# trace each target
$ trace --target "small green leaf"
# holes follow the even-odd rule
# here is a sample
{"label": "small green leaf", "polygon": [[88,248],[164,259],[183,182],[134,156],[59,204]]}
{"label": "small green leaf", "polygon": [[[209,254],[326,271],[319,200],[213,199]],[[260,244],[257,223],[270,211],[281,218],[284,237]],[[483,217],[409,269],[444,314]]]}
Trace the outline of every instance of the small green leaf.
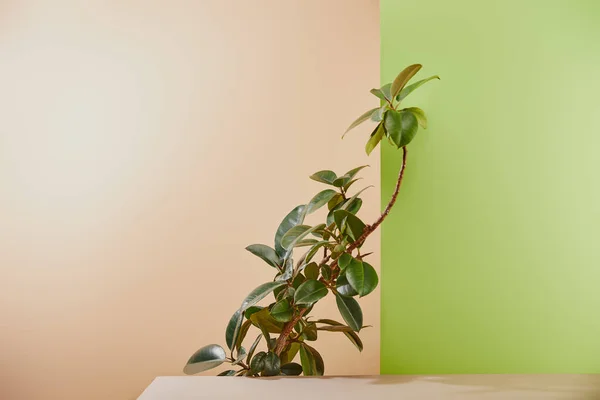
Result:
{"label": "small green leaf", "polygon": [[281,245],[281,240],[285,233],[295,226],[302,224],[304,220],[305,212],[305,205],[300,205],[295,208],[283,219],[278,228],[275,237],[275,249],[280,258],[284,257],[286,253],[286,249]]}
{"label": "small green leaf", "polygon": [[329,281],[331,278],[331,267],[328,265],[326,264],[322,264],[320,268],[322,277],[327,281]]}
{"label": "small green leaf", "polygon": [[395,79],[392,84],[391,89],[391,95],[394,99],[401,91],[412,77],[421,69],[422,65],[418,64],[413,64],[404,69]]}
{"label": "small green leaf", "polygon": [[397,100],[400,102],[415,90],[424,84],[434,79],[441,79],[436,75],[416,82],[404,88],[397,97]]}
{"label": "small green leaf", "polygon": [[371,153],[377,146],[383,137],[385,133],[385,130],[382,122],[377,127],[374,133],[375,134],[372,134],[365,147],[365,150],[367,154],[368,155],[372,154]]}
{"label": "small green leaf", "polygon": [[224,349],[220,346],[215,344],[211,344],[201,348],[192,355],[185,366],[183,372],[188,375],[194,374],[214,368],[222,364],[226,359],[226,354]]}
{"label": "small green leaf", "polygon": [[302,283],[297,289],[295,293],[294,299],[296,304],[310,304],[314,303],[327,295],[328,291],[326,286],[322,282],[315,280],[311,280],[309,279]]}
{"label": "small green leaf", "polygon": [[391,94],[391,83],[389,83],[379,88],[381,89],[371,89],[370,92],[371,93],[383,101],[387,102],[391,102],[392,99]]}
{"label": "small green leaf", "polygon": [[392,141],[393,141],[398,148],[404,147],[412,141],[418,130],[418,122],[415,116],[412,112],[406,111],[397,112],[397,111],[392,110],[386,114],[385,124],[385,128]]}
{"label": "small green leaf", "polygon": [[337,176],[334,171],[327,170],[323,170],[317,172],[310,176],[310,179],[314,180],[318,182],[329,184],[331,185],[333,182],[337,177]]}
{"label": "small green leaf", "polygon": [[351,130],[362,123],[370,118],[373,113],[379,109],[379,107],[377,107],[367,111],[364,113],[353,122],[347,129],[343,135],[342,138]]}
{"label": "small green leaf", "polygon": [[241,309],[244,311],[250,307],[256,304],[270,293],[275,289],[286,284],[286,282],[268,282],[259,286],[252,291],[246,298],[243,302]]}
{"label": "small green leaf", "polygon": [[237,310],[233,315],[230,320],[227,326],[226,331],[226,343],[229,349],[233,349],[233,347],[237,340],[237,335],[239,334],[239,330],[242,324],[243,315],[241,310]]}
{"label": "small green leaf", "polygon": [[234,376],[236,373],[236,371],[234,370],[227,370],[218,374],[217,376]]}
{"label": "small green leaf", "polygon": [[315,324],[313,323],[309,323],[304,327],[303,334],[307,341],[316,341],[318,337],[317,328]]}
{"label": "small green leaf", "polygon": [[270,314],[276,321],[281,322],[289,322],[292,318],[293,311],[287,299],[283,299],[276,303],[271,310]]}
{"label": "small green leaf", "polygon": [[[246,319],[250,319],[251,315],[263,309],[265,307],[257,306],[250,306],[252,307],[248,307],[245,311],[244,314],[246,318]],[[283,287],[282,288],[283,290]]]}
{"label": "small green leaf", "polygon": [[265,355],[263,359],[263,363],[262,376],[274,376],[279,375],[280,371],[280,359],[274,352],[270,352]]}
{"label": "small green leaf", "polygon": [[300,358],[304,376],[313,376],[317,375],[315,358],[311,352],[301,343],[300,350]]}
{"label": "small green leaf", "polygon": [[338,210],[334,212],[334,220],[336,224],[342,233],[348,235],[355,242],[362,234],[366,226],[358,217],[346,210]]}
{"label": "small green leaf", "polygon": [[312,262],[307,265],[306,265],[304,269],[304,273],[307,279],[310,279],[315,280],[318,278],[319,274],[319,266],[316,262]]}
{"label": "small green leaf", "polygon": [[342,274],[337,278],[336,283],[336,289],[341,295],[346,296],[353,296],[358,295],[358,293],[350,284],[345,274]]}
{"label": "small green leaf", "polygon": [[232,363],[232,365],[238,365],[247,355],[245,348],[242,346],[238,349],[238,353],[236,358]]}
{"label": "small green leaf", "polygon": [[345,273],[347,279],[350,284],[355,291],[362,295],[364,288],[364,267],[362,262],[358,260],[353,258],[347,267]]}
{"label": "small green leaf", "polygon": [[254,244],[246,247],[246,250],[259,257],[273,267],[277,268],[280,262],[279,257],[275,251],[275,250],[268,246],[263,244]]}
{"label": "small green leaf", "polygon": [[246,363],[249,364],[251,359],[252,359],[254,353],[263,336],[262,334],[263,333],[259,334],[253,343],[250,348],[247,356]]}
{"label": "small green leaf", "polygon": [[344,190],[347,191],[352,185],[353,184],[358,181],[364,178],[357,178],[352,180],[345,185],[344,186]]}
{"label": "small green leaf", "polygon": [[281,366],[281,371],[284,375],[291,376],[296,376],[300,375],[303,371],[302,366],[296,363],[291,362]]}
{"label": "small green leaf", "polygon": [[385,113],[388,109],[388,107],[389,106],[385,105],[376,110],[376,111],[372,113],[371,118],[372,121],[377,122],[381,122],[383,119]]}
{"label": "small green leaf", "polygon": [[319,249],[323,247],[332,244],[328,241],[324,240],[314,244],[311,248],[307,253],[305,260],[305,262],[310,262],[319,250]]}
{"label": "small green leaf", "polygon": [[276,276],[275,280],[278,281],[286,281],[290,278],[292,277],[294,269],[293,261],[291,257],[287,258],[282,272]]}
{"label": "small green leaf", "polygon": [[319,376],[323,376],[324,374],[324,364],[322,356],[320,355],[316,349],[312,347],[305,343],[301,345],[309,352],[310,352],[315,363],[315,371],[314,375]]}
{"label": "small green leaf", "polygon": [[357,198],[348,203],[347,209],[348,212],[352,214],[356,214],[360,209],[363,203],[362,199],[358,198]]}
{"label": "small green leaf", "polygon": [[250,365],[250,367],[253,373],[261,373],[264,368],[265,362],[264,364],[264,359],[266,355],[266,353],[262,351],[258,353],[252,358]]}
{"label": "small green leaf", "polygon": [[423,110],[417,107],[409,107],[411,108],[406,108],[402,111],[409,111],[413,113],[417,120],[419,124],[423,129],[427,129],[427,119],[425,114]]}
{"label": "small green leaf", "polygon": [[281,242],[282,246],[289,251],[300,241],[312,232],[325,228],[325,224],[320,224],[316,226],[312,227],[305,225],[299,225],[292,228],[282,237]]}
{"label": "small green leaf", "polygon": [[347,173],[343,175],[349,177],[350,179],[354,178],[354,176],[363,169],[367,167],[369,167],[369,165],[363,165],[350,170],[351,171],[345,172]]}
{"label": "small green leaf", "polygon": [[354,298],[350,297],[343,296],[339,294],[336,294],[336,303],[341,315],[348,326],[350,326],[354,331],[358,332],[361,328],[363,324],[363,318],[362,311],[359,304]]}
{"label": "small green leaf", "polygon": [[330,210],[332,209],[339,204],[344,201],[343,195],[338,193],[328,202],[328,209]]}
{"label": "small green leaf", "polygon": [[321,207],[326,204],[335,196],[339,195],[339,193],[332,189],[327,189],[320,192],[311,199],[307,206],[307,215],[317,210]]}
{"label": "small green leaf", "polygon": [[248,331],[250,326],[252,325],[250,320],[247,320],[242,324],[237,337],[235,344],[235,348],[239,349],[240,347],[241,349],[241,344],[242,344]]}
{"label": "small green leaf", "polygon": [[350,264],[350,263],[353,259],[353,258],[350,254],[346,253],[345,253],[341,255],[338,260],[338,265],[342,271],[343,270]]}

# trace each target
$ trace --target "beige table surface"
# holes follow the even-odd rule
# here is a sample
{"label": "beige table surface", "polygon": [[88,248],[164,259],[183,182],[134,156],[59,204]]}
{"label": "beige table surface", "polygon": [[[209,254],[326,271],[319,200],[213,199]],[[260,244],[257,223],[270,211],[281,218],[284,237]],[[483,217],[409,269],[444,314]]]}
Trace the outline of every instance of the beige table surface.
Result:
{"label": "beige table surface", "polygon": [[336,399],[354,400],[399,399],[405,400],[420,399],[498,399],[523,400],[552,399],[600,400],[600,375],[463,375],[417,376],[382,375],[363,377],[324,377],[318,378],[302,377],[248,378],[224,377],[157,377],[137,400],[194,400],[201,399],[292,400]]}

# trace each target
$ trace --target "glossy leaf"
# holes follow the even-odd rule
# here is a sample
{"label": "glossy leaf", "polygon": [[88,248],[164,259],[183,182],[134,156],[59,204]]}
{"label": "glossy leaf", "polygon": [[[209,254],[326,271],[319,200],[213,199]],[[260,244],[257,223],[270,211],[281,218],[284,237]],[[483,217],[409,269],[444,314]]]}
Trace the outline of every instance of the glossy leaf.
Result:
{"label": "glossy leaf", "polygon": [[344,176],[346,176],[350,178],[351,179],[355,177],[358,172],[367,167],[369,167],[369,165],[363,165],[352,169],[344,174]]}
{"label": "glossy leaf", "polygon": [[285,233],[295,226],[302,224],[304,220],[305,212],[305,205],[300,205],[295,208],[283,219],[278,228],[275,237],[275,249],[278,255],[282,258],[286,255],[286,250],[281,244],[281,240]]}
{"label": "glossy leaf", "polygon": [[362,311],[359,304],[354,298],[350,297],[343,296],[339,294],[336,294],[336,303],[341,315],[348,326],[350,326],[354,331],[358,332],[361,328],[363,324],[363,318]]}
{"label": "glossy leaf", "polygon": [[[251,315],[263,309],[265,307],[257,306],[253,306],[249,307],[245,310],[244,315],[246,319],[250,319]],[[282,288],[283,290],[283,287]]]}
{"label": "glossy leaf", "polygon": [[346,296],[353,296],[358,295],[358,293],[350,284],[345,274],[343,274],[338,277],[336,281],[336,289],[341,295]]}
{"label": "glossy leaf", "polygon": [[389,83],[379,88],[381,89],[371,89],[370,92],[371,93],[383,101],[387,102],[391,102],[392,99],[391,94],[391,83]]}
{"label": "glossy leaf", "polygon": [[[364,178],[358,178],[351,180],[351,181],[344,185],[344,190],[346,191],[356,182]],[[342,199],[343,201],[343,198]]]}
{"label": "glossy leaf", "polygon": [[413,64],[404,69],[394,80],[391,87],[391,94],[392,98],[396,97],[406,85],[413,76],[421,69],[422,65],[418,64]]}
{"label": "glossy leaf", "polygon": [[318,182],[329,184],[331,185],[333,182],[337,177],[337,176],[334,171],[328,170],[323,170],[317,172],[310,176],[310,179],[314,180]]}
{"label": "glossy leaf", "polygon": [[183,370],[184,373],[188,375],[194,374],[214,368],[222,364],[226,359],[226,354],[224,349],[220,346],[215,344],[211,344],[201,348],[191,356]]}
{"label": "glossy leaf", "polygon": [[326,286],[322,282],[315,280],[305,280],[296,290],[294,298],[296,304],[311,304],[317,301],[326,296],[328,292]]}
{"label": "glossy leaf", "polygon": [[[358,350],[362,352],[364,346],[360,338],[356,332],[350,331],[344,331],[345,336],[351,341]],[[336,326],[340,326],[344,325],[337,321],[329,319],[321,319],[314,322],[318,323],[322,323]]]}
{"label": "glossy leaf", "polygon": [[263,244],[254,244],[246,247],[246,250],[259,257],[273,267],[278,268],[280,261],[279,257],[275,251],[275,250],[268,246]]}
{"label": "glossy leaf", "polygon": [[263,361],[263,365],[262,376],[274,376],[279,375],[280,371],[280,360],[278,356],[273,352],[269,352],[264,356]]}
{"label": "glossy leaf", "polygon": [[337,193],[328,203],[328,209],[330,210],[332,209],[339,204],[344,201],[344,197],[341,194]]}
{"label": "glossy leaf", "polygon": [[226,343],[229,349],[233,349],[233,347],[237,340],[237,336],[239,335],[239,330],[242,324],[243,316],[242,310],[237,310],[230,319],[226,329]]}
{"label": "glossy leaf", "polygon": [[245,338],[250,326],[252,325],[250,320],[247,320],[242,324],[237,337],[235,344],[235,348],[239,349]]}
{"label": "glossy leaf", "polygon": [[376,107],[367,111],[364,113],[353,122],[346,130],[342,138],[351,130],[367,120],[369,120],[372,114],[380,108]]}
{"label": "glossy leaf", "polygon": [[326,241],[321,241],[317,243],[315,243],[307,253],[305,260],[306,262],[310,262],[314,256],[322,247],[327,246],[331,243],[330,242],[325,240]]}
{"label": "glossy leaf", "polygon": [[336,332],[353,332],[352,328],[349,327],[345,325],[330,325],[326,326],[322,326],[317,328],[317,330],[327,331]]}
{"label": "glossy leaf", "polygon": [[345,253],[341,255],[338,260],[338,265],[342,271],[343,270],[350,264],[350,263],[353,259],[353,258],[350,254],[346,253]]}
{"label": "glossy leaf", "polygon": [[268,282],[259,286],[252,291],[246,298],[243,302],[241,309],[245,311],[247,309],[252,306],[256,304],[270,293],[275,289],[286,284],[286,282]]}
{"label": "glossy leaf", "polygon": [[323,224],[316,225],[318,226],[311,227],[307,225],[299,225],[292,228],[282,237],[281,242],[282,246],[289,251],[291,249],[301,240],[309,234],[314,231],[319,230],[324,228],[326,226]]}
{"label": "glossy leaf", "polygon": [[360,209],[363,203],[362,199],[358,198],[356,198],[348,203],[347,211],[352,214],[356,214]]}
{"label": "glossy leaf", "polygon": [[277,302],[272,308],[270,312],[272,318],[279,322],[289,322],[292,318],[293,310],[290,305],[288,299],[284,299]]}
{"label": "glossy leaf", "polygon": [[241,362],[243,361],[243,360],[247,355],[245,348],[243,346],[238,349],[238,353],[236,358],[232,363],[232,365],[237,365]]}
{"label": "glossy leaf", "polygon": [[405,98],[411,93],[418,88],[424,84],[434,79],[441,79],[436,75],[416,82],[412,84],[407,86],[403,89],[401,90],[400,94],[396,97],[398,101],[402,101]]}
{"label": "glossy leaf", "polygon": [[316,349],[312,347],[305,343],[303,343],[302,346],[303,347],[309,352],[310,352],[315,362],[315,374],[313,375],[319,376],[323,376],[324,374],[324,362],[321,355],[319,353]]}
{"label": "glossy leaf", "polygon": [[391,139],[398,148],[408,145],[412,141],[418,130],[418,121],[412,112],[406,111],[397,112],[392,110],[386,114],[385,125],[386,130]]}
{"label": "glossy leaf", "polygon": [[247,364],[249,364],[253,356],[255,351],[263,336],[262,333],[257,336],[257,337],[249,349],[246,361]]}
{"label": "glossy leaf", "polygon": [[419,125],[424,129],[428,128],[427,127],[427,119],[425,114],[423,110],[417,107],[411,107],[403,110],[404,111],[410,111],[415,116],[417,120]]}
{"label": "glossy leaf", "polygon": [[385,113],[388,109],[388,107],[389,106],[385,105],[379,108],[371,114],[371,120],[375,122],[381,122],[383,119]]}
{"label": "glossy leaf", "polygon": [[338,210],[334,212],[334,220],[336,224],[342,233],[346,234],[354,241],[358,239],[362,234],[366,226],[358,217],[346,210]]}
{"label": "glossy leaf", "polygon": [[227,370],[218,374],[217,376],[233,376],[235,375],[237,371],[233,370]]}
{"label": "glossy leaf", "polygon": [[303,271],[307,279],[310,279],[315,280],[318,278],[319,274],[319,266],[316,262],[312,262],[307,265],[306,266]]}
{"label": "glossy leaf", "polygon": [[345,271],[345,275],[352,288],[362,296],[363,295],[365,278],[364,273],[364,267],[363,262],[353,258],[347,267]]}
{"label": "glossy leaf", "polygon": [[315,324],[313,323],[309,323],[304,327],[303,332],[304,337],[309,341],[316,341],[318,337],[317,328]]}
{"label": "glossy leaf", "polygon": [[281,373],[288,376],[296,376],[300,375],[303,371],[302,366],[296,363],[291,362],[293,363],[288,363],[281,366]]}
{"label": "glossy leaf", "polygon": [[280,357],[282,364],[290,363],[294,359],[298,352],[300,348],[300,344],[297,342],[293,342],[288,345],[288,346],[286,350],[282,353]]}
{"label": "glossy leaf", "polygon": [[311,351],[309,350],[302,344],[300,347],[300,358],[304,376],[317,376],[317,371],[315,359]]}
{"label": "glossy leaf", "polygon": [[367,143],[365,147],[366,154],[370,156],[371,153],[377,146],[379,144],[385,133],[385,131],[383,123],[380,123],[377,127],[377,128],[371,136]]}
{"label": "glossy leaf", "polygon": [[307,206],[307,215],[317,210],[321,207],[328,203],[334,196],[339,195],[338,192],[332,189],[327,189],[320,192],[312,198],[309,202]]}
{"label": "glossy leaf", "polygon": [[278,281],[286,281],[290,278],[292,277],[294,268],[293,260],[291,258],[287,258],[282,273],[277,276],[275,280]]}
{"label": "glossy leaf", "polygon": [[364,275],[364,282],[363,291],[360,295],[360,297],[366,296],[375,290],[378,285],[379,281],[378,275],[375,269],[369,264],[363,261]]}
{"label": "glossy leaf", "polygon": [[331,268],[329,265],[325,264],[321,265],[320,269],[322,277],[327,281],[329,281],[331,278]]}
{"label": "glossy leaf", "polygon": [[268,333],[281,333],[283,327],[283,323],[275,319],[271,313],[268,308],[264,308],[264,309],[258,312],[253,314],[250,319],[252,324],[260,329],[265,337],[269,336]]}
{"label": "glossy leaf", "polygon": [[263,369],[265,364],[264,360],[266,353],[262,351],[258,353],[252,358],[250,365],[252,372],[256,373],[260,373]]}

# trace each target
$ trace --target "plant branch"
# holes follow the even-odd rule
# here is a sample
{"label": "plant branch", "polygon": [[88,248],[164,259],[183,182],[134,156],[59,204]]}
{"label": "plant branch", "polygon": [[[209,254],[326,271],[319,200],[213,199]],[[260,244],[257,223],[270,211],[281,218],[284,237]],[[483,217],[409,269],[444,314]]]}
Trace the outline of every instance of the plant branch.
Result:
{"label": "plant branch", "polygon": [[284,349],[287,344],[287,340],[293,329],[296,324],[302,317],[308,308],[303,308],[293,319],[285,324],[281,333],[276,342],[274,351],[277,356],[280,356]]}

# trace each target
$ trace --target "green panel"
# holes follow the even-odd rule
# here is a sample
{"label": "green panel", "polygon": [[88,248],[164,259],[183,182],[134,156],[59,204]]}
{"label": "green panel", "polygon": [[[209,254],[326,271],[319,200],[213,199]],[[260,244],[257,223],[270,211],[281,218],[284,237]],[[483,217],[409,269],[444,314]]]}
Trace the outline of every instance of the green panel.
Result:
{"label": "green panel", "polygon": [[[420,132],[409,148],[407,176],[395,210],[384,224],[382,234],[382,374],[489,373],[600,373],[600,0],[514,0],[492,1],[466,0],[425,0],[413,1],[381,0],[382,82],[388,82],[406,65],[417,62],[425,66],[416,78],[439,74],[443,80],[429,83],[408,97],[406,104],[422,107],[429,116],[430,128]],[[382,202],[386,202],[394,187],[401,152],[384,145],[382,153]]]}

